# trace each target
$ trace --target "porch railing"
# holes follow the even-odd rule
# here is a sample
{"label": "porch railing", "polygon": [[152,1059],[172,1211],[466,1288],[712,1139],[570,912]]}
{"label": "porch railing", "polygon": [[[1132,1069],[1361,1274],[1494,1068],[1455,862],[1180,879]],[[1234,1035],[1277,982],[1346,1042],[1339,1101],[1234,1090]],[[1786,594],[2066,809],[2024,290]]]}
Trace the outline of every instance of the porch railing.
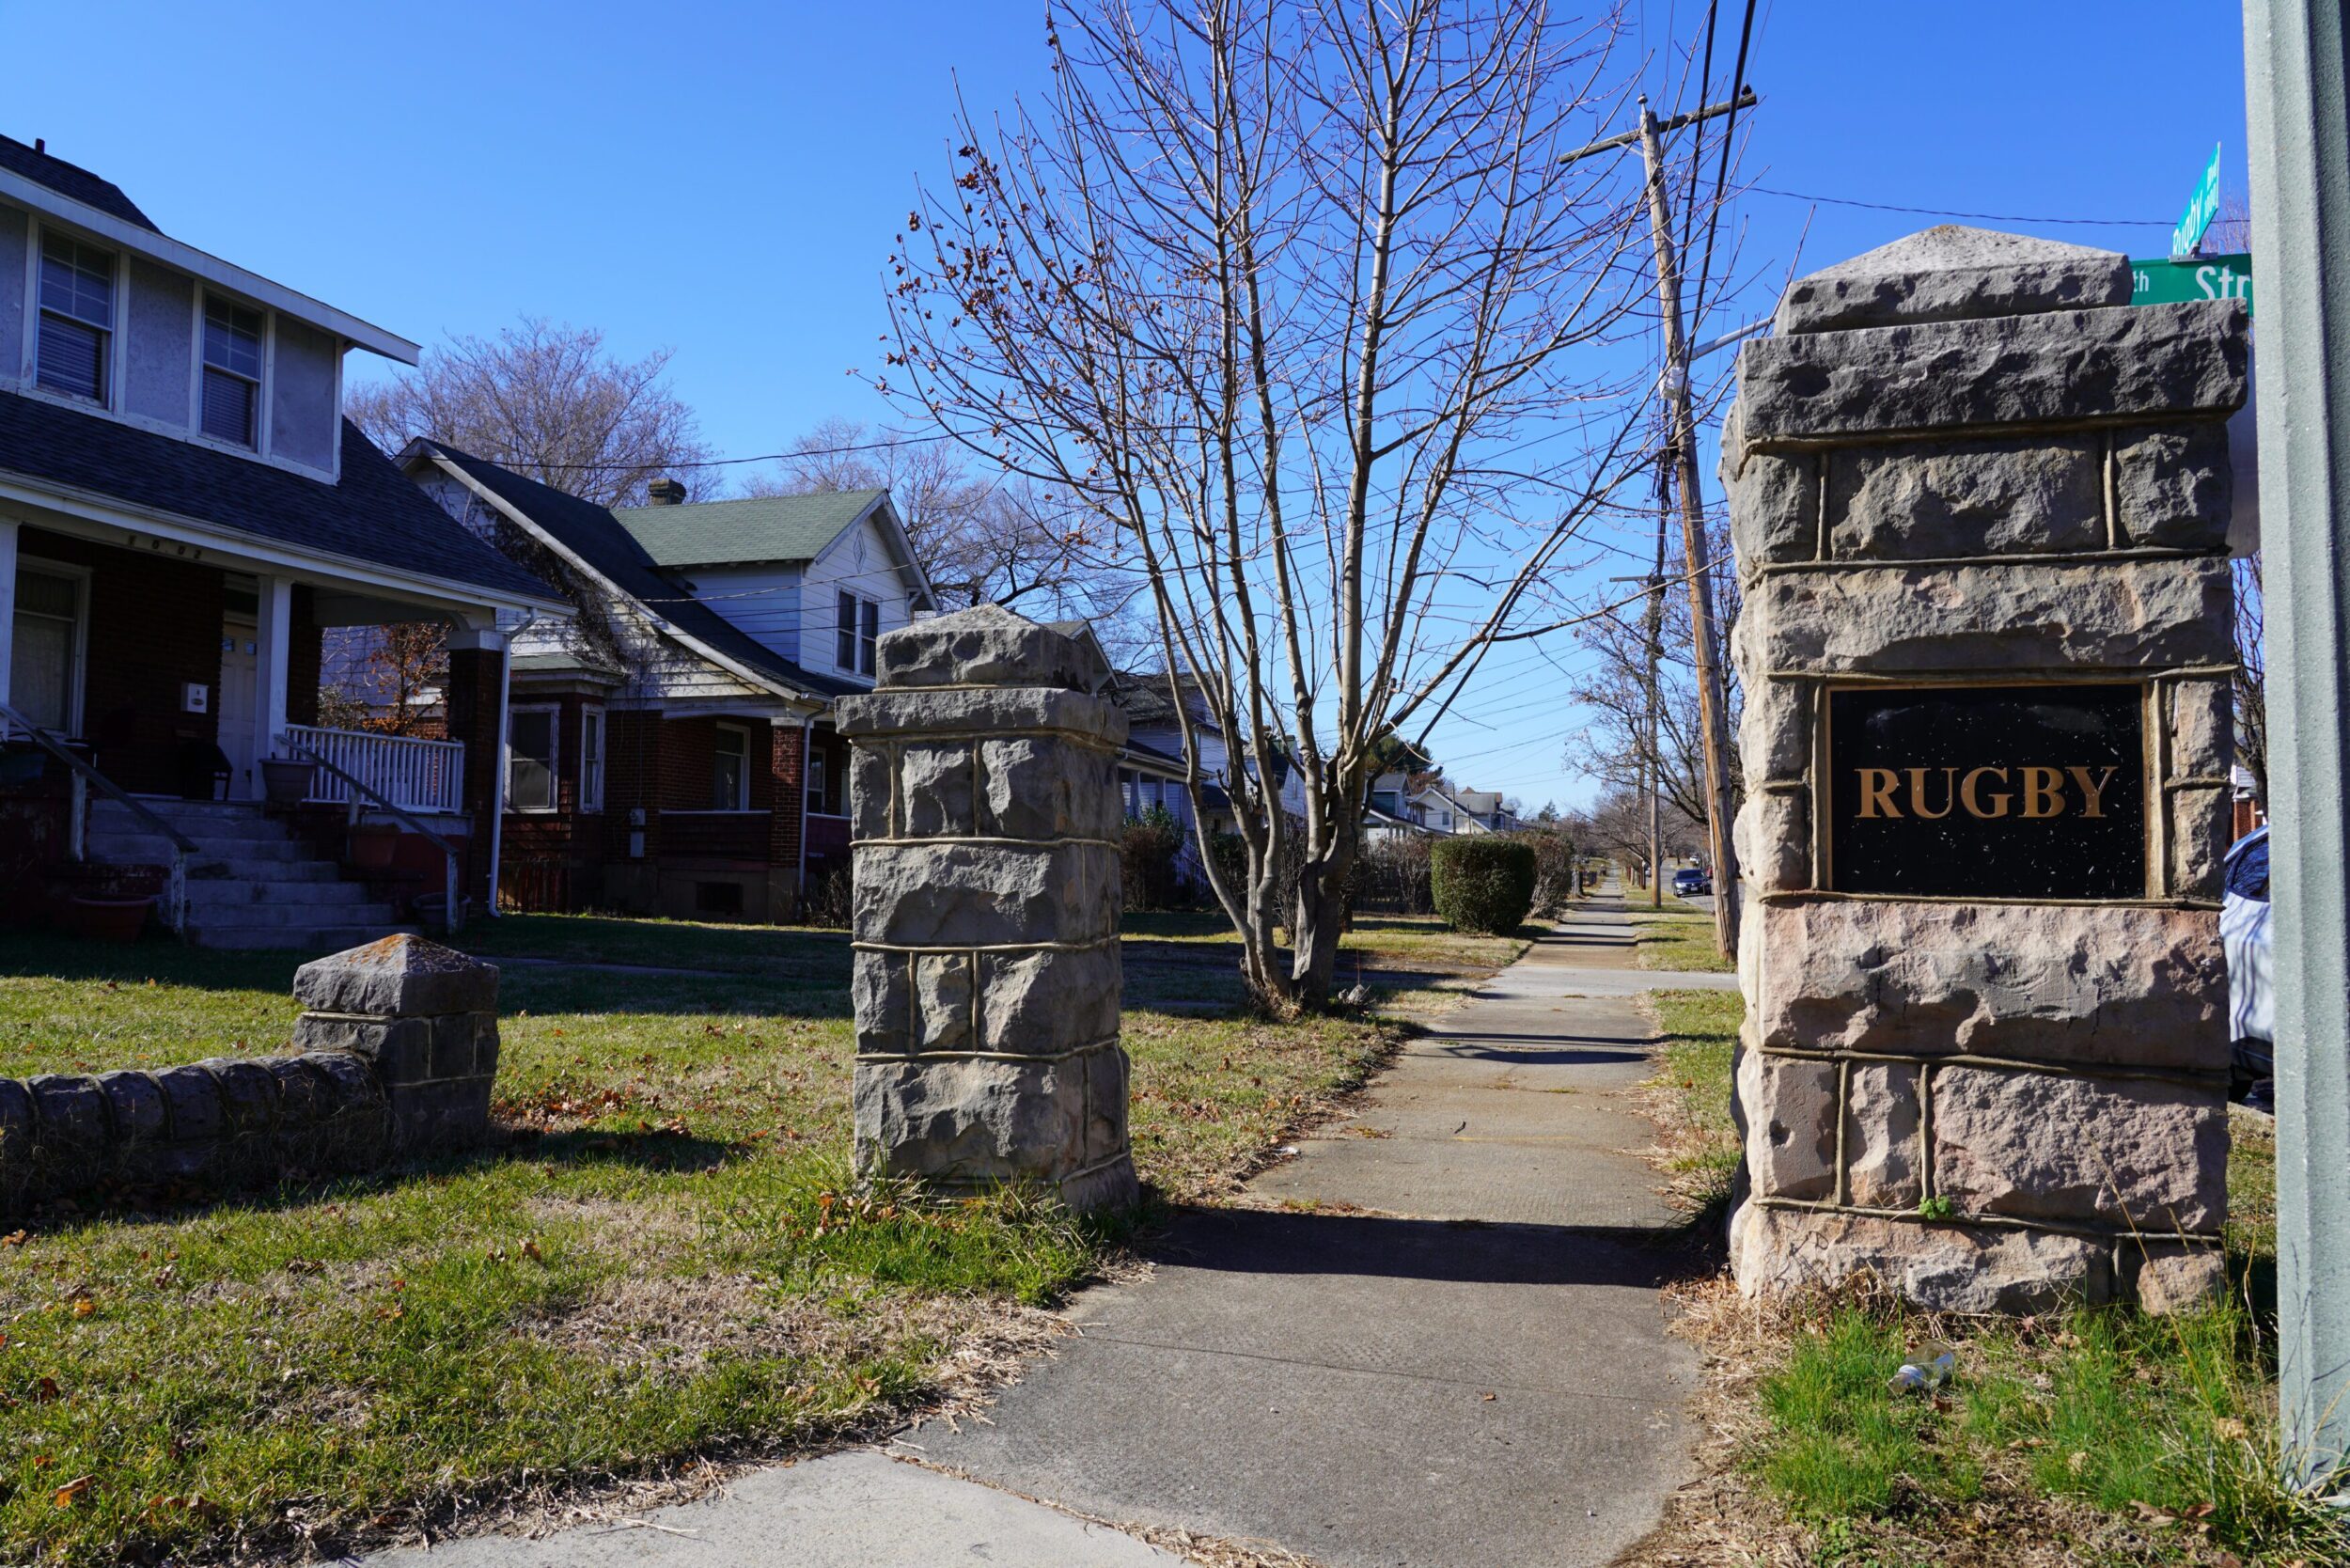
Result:
{"label": "porch railing", "polygon": [[308,801],[349,806],[354,798],[351,779],[363,780],[374,794],[404,810],[441,813],[462,812],[464,743],[291,725],[284,733],[324,764],[314,777]]}
{"label": "porch railing", "polygon": [[72,786],[70,806],[70,852],[76,863],[86,860],[86,808],[90,788],[128,808],[144,828],[170,843],[172,855],[163,913],[165,925],[184,940],[187,936],[189,914],[187,885],[190,858],[200,853],[196,844],[140,801],[105,777],[95,766],[70,751],[4,701],[0,701],[0,736],[27,739],[66,766]]}

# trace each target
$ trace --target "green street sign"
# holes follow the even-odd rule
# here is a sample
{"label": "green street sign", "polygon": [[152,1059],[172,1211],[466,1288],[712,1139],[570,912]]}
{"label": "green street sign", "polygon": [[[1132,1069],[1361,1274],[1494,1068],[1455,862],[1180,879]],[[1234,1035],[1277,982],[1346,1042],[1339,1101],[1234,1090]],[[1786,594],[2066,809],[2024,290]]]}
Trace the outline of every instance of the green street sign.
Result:
{"label": "green street sign", "polygon": [[2170,255],[2175,259],[2191,256],[2217,213],[2221,161],[2219,145],[2216,144],[2213,156],[2173,233]]}
{"label": "green street sign", "polygon": [[2132,261],[2133,280],[2131,302],[2132,306],[2201,300],[2240,300],[2250,313],[2253,309],[2251,256],[2240,253],[2201,258],[2138,259]]}

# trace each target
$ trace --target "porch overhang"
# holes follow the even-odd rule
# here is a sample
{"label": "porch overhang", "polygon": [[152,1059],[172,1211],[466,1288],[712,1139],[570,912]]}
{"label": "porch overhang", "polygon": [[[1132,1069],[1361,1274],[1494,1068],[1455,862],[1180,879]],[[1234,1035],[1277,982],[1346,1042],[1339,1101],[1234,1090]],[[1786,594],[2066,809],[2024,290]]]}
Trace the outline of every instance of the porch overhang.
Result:
{"label": "porch overhang", "polygon": [[[566,619],[574,612],[567,601],[461,582],[262,538],[91,491],[0,469],[0,509],[25,525],[110,546],[159,555],[220,570],[290,577],[349,605],[366,602],[401,612],[391,619],[443,621],[452,626],[492,631],[500,610]],[[372,623],[354,619],[338,624]]]}

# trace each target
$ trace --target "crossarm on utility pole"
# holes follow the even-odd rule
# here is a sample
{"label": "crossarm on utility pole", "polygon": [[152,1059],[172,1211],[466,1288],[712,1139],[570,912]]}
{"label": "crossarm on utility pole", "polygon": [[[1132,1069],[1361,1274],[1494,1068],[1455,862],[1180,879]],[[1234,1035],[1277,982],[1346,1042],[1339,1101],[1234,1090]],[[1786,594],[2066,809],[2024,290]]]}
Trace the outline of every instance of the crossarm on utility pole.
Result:
{"label": "crossarm on utility pole", "polygon": [[[1735,99],[1708,105],[1699,110],[1676,115],[1656,124],[1658,134],[1665,134],[1704,119],[1755,107],[1761,100],[1749,86],[1743,89]],[[1631,146],[1642,141],[1642,131],[1637,130],[1596,140],[1559,158],[1560,165],[1569,165],[1600,152]]]}
{"label": "crossarm on utility pole", "polygon": [[1697,669],[1718,948],[1725,956],[1735,954],[1739,921],[1738,875],[1732,842],[1726,697],[1716,648],[1710,549],[1703,525],[1679,275],[1663,165],[1660,125],[1644,97],[1640,102],[1640,143],[1647,175],[1666,361],[1668,413],[1668,448],[1674,455],[1678,474],[1687,578],[1691,602],[1693,655]]}

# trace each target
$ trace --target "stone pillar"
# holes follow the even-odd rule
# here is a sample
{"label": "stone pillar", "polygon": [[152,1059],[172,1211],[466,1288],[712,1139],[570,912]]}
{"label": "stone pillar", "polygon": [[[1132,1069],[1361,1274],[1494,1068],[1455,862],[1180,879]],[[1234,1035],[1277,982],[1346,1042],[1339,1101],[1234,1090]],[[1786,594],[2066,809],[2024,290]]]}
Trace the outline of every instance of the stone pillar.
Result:
{"label": "stone pillar", "polygon": [[1120,1046],[1120,859],[1115,761],[1125,716],[1099,693],[1109,674],[1097,651],[991,604],[896,630],[880,639],[878,689],[837,702],[838,731],[853,741],[855,1159],[863,1173],[918,1178],[935,1189],[968,1192],[1016,1181],[1049,1185],[1078,1211],[1126,1205],[1139,1196],[1127,1137],[1128,1061]]}
{"label": "stone pillar", "polygon": [[2231,586],[2224,537],[2232,498],[2224,419],[2246,397],[2247,318],[2232,302],[2129,307],[2130,265],[2120,254],[1944,227],[1796,281],[1779,306],[1774,337],[1745,348],[1722,459],[1745,607],[1732,640],[1744,694],[1739,852],[1751,908],[1739,956],[1747,1016],[1736,1076],[1748,1184],[1731,1223],[1733,1267],[1748,1294],[1833,1283],[1865,1268],[1929,1308],[2019,1310],[2131,1294],[2162,1309],[2218,1288],[2227,1149],[2227,980],[2216,916],[2229,814]]}
{"label": "stone pillar", "polygon": [[495,1010],[499,969],[417,936],[397,935],[303,964],[296,973],[293,992],[306,1010],[297,1021],[292,1043],[303,1052],[347,1052],[365,1059],[382,1088],[390,1116],[394,1145],[401,1152],[462,1144],[485,1134],[500,1047]]}

